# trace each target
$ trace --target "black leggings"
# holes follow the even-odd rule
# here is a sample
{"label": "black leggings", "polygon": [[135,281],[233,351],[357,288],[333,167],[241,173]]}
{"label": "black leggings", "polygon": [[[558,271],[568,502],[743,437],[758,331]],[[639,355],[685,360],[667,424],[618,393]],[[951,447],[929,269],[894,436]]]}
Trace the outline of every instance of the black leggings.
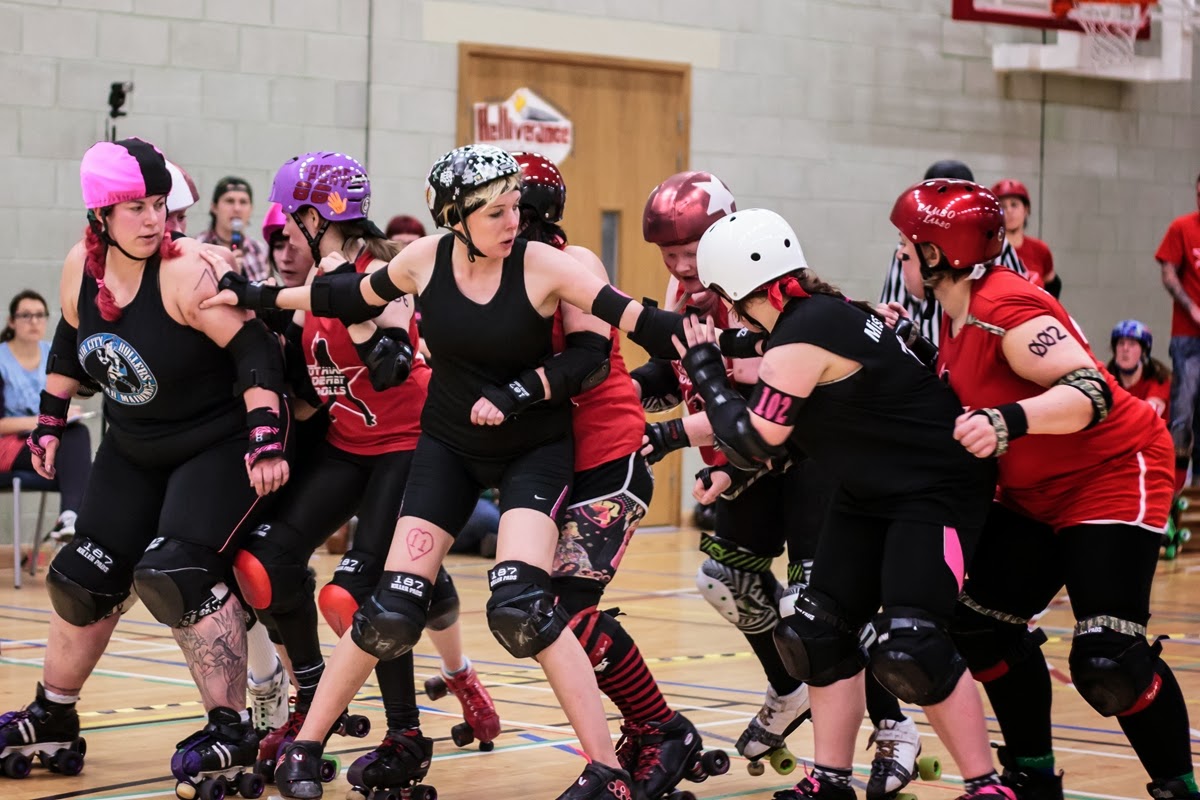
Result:
{"label": "black leggings", "polygon": [[[55,459],[56,476],[61,496],[61,510],[78,512],[81,507],[92,463],[92,450],[89,430],[84,424],[77,422],[66,427],[63,432]],[[33,471],[31,452],[26,443],[16,456],[12,469],[17,470]]]}

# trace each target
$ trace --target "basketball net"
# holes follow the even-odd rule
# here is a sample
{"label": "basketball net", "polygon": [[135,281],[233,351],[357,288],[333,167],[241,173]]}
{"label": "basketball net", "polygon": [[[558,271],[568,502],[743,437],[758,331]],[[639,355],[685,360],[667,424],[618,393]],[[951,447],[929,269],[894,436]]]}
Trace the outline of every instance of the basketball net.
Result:
{"label": "basketball net", "polygon": [[1135,56],[1135,43],[1137,35],[1150,17],[1150,3],[1092,2],[1088,0],[1073,3],[1067,15],[1081,26],[1088,40],[1090,60],[1093,66],[1100,68],[1133,63]]}

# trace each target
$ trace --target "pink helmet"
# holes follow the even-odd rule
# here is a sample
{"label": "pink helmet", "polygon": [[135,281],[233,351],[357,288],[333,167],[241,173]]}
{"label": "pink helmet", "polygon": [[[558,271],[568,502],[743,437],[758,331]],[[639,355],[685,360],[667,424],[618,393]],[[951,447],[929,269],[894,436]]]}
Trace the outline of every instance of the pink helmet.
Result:
{"label": "pink helmet", "polygon": [[270,244],[273,235],[282,231],[285,225],[285,218],[282,207],[279,203],[271,202],[262,223],[262,235],[264,241]]}
{"label": "pink helmet", "polygon": [[154,145],[137,138],[129,138],[113,142],[99,142],[87,150],[81,162],[80,175],[83,200],[87,209],[98,209],[141,198],[169,194],[172,186],[172,178],[163,155]]}

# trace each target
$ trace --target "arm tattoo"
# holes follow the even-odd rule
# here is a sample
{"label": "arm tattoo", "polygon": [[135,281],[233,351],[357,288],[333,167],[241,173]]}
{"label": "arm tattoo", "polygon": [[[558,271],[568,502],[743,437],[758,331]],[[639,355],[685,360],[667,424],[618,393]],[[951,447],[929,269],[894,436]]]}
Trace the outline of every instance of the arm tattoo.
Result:
{"label": "arm tattoo", "polygon": [[1051,324],[1036,334],[1032,340],[1027,344],[1030,351],[1039,357],[1044,357],[1050,348],[1059,342],[1069,338],[1057,325]]}
{"label": "arm tattoo", "polygon": [[218,288],[218,284],[215,271],[212,265],[206,263],[205,268],[202,272],[196,284],[193,289],[193,291],[198,288],[207,281],[211,285],[214,290]]}

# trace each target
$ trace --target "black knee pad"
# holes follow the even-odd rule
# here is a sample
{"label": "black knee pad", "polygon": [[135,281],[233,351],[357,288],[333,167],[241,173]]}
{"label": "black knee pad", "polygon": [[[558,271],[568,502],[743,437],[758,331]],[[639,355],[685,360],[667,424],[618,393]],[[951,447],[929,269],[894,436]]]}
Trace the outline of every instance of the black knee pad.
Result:
{"label": "black knee pad", "polygon": [[1039,647],[1047,641],[1046,634],[1039,628],[1030,631],[1026,622],[1017,618],[1001,619],[979,610],[973,602],[966,603],[959,601],[949,630],[955,645],[975,679],[984,684],[1000,679],[1014,667],[1027,661],[1044,659]]}
{"label": "black knee pad", "polygon": [[70,624],[82,627],[107,617],[119,609],[129,596],[133,575],[132,565],[117,557],[87,537],[78,536],[55,556],[48,569],[46,580],[47,590],[56,613]]}
{"label": "black knee pad", "polygon": [[488,571],[491,594],[486,607],[487,619],[494,637],[513,656],[519,658],[533,657],[557,640],[568,623],[565,613],[557,604],[550,586],[551,581],[548,573],[542,569],[517,561],[504,561]]}
{"label": "black knee pad", "polygon": [[967,666],[943,624],[927,612],[917,608],[891,607],[876,616],[874,626],[877,638],[870,656],[871,671],[879,682],[901,701],[922,706],[936,705],[947,699],[956,687]]}
{"label": "black knee pad", "polygon": [[230,579],[230,570],[223,558],[215,551],[195,544],[159,537],[151,543],[134,569],[133,578],[135,589],[147,608],[158,621],[173,628],[190,626],[206,616],[219,611],[233,595],[226,581]]}
{"label": "black knee pad", "polygon": [[439,631],[447,629],[458,620],[460,608],[459,597],[451,577],[444,568],[439,568],[439,572],[434,584],[432,599],[427,622],[427,626],[432,630]]}
{"label": "black knee pad", "polygon": [[551,586],[558,603],[568,618],[572,618],[584,611],[597,607],[602,600],[605,584],[597,580],[589,578],[583,578],[574,575],[552,578]]}
{"label": "black knee pad", "polygon": [[366,551],[352,549],[343,555],[334,571],[330,584],[342,587],[360,603],[366,600],[379,585],[383,574],[383,561],[373,554]]}
{"label": "black knee pad", "polygon": [[845,622],[835,602],[823,593],[805,590],[796,601],[794,614],[781,620],[774,630],[774,641],[784,666],[793,677],[814,686],[823,687],[854,676],[863,669],[867,662],[866,654],[860,643],[859,631]]}
{"label": "black knee pad", "polygon": [[1157,695],[1161,680],[1159,673],[1161,642],[1157,640],[1151,646],[1143,633],[1119,632],[1105,625],[1108,621],[1124,627],[1145,628],[1116,620],[1099,621],[1093,618],[1077,624],[1070,651],[1069,664],[1072,680],[1081,695],[1096,711],[1107,717],[1136,713],[1149,705]]}
{"label": "black knee pad", "polygon": [[234,559],[234,573],[243,598],[255,609],[264,609],[275,615],[284,615],[297,609],[315,590],[315,579],[308,567],[308,553],[295,551],[289,544],[299,540],[299,532],[283,523],[263,524],[254,530]]}
{"label": "black knee pad", "polygon": [[415,646],[425,626],[432,594],[430,582],[423,577],[409,573],[385,571],[379,585],[370,597],[366,599],[355,613],[351,630],[353,640],[363,651],[381,660],[391,660],[407,653]]}
{"label": "black knee pad", "polygon": [[593,607],[575,614],[569,622],[569,626],[578,639],[597,675],[602,675],[611,667],[621,664],[634,648],[633,640],[620,624],[617,618],[621,613],[617,608],[601,611]]}

